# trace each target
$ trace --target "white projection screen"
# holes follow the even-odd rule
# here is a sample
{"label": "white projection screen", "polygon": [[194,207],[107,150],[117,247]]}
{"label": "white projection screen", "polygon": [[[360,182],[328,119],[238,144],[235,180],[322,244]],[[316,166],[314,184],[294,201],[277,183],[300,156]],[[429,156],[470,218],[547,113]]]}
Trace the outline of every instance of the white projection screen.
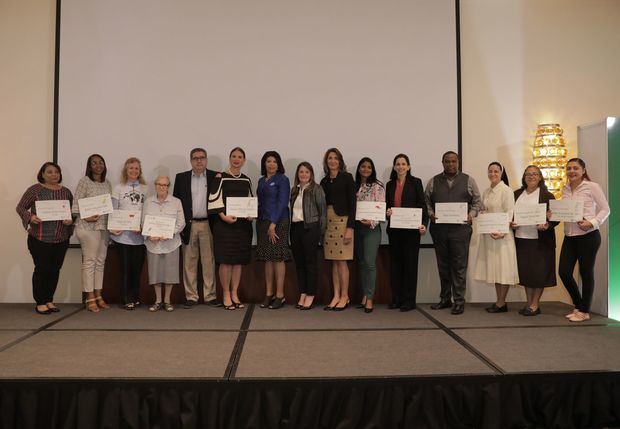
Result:
{"label": "white projection screen", "polygon": [[189,168],[189,152],[194,146],[207,148],[210,169],[226,169],[229,150],[240,145],[248,153],[245,171],[255,183],[260,175],[260,159],[265,150],[276,150],[281,154],[291,183],[296,165],[303,159],[312,163],[318,180],[323,176],[322,159],[327,148],[339,147],[352,174],[361,156],[373,158],[381,180],[387,181],[394,155],[403,151],[411,157],[413,174],[425,181],[441,170],[441,154],[458,148],[456,33],[455,0],[107,0],[62,0],[60,9],[58,93],[57,102],[57,160],[63,169],[64,182],[72,191],[84,173],[87,156],[98,152],[105,158],[111,183],[119,183],[121,166],[130,155],[139,157],[151,189],[153,179],[160,174],[173,175]]}

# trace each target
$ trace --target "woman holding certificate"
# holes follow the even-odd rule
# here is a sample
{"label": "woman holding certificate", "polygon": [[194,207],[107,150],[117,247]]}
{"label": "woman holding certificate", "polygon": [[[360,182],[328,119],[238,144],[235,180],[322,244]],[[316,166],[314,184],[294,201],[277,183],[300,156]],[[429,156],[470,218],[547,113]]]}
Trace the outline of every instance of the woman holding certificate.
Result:
{"label": "woman holding certificate", "polygon": [[[82,288],[86,295],[85,306],[88,311],[97,312],[101,309],[109,308],[101,294],[103,284],[104,270],[108,244],[107,214],[94,214],[89,216],[77,218],[75,230],[81,245],[82,253]],[[85,175],[78,183],[75,193],[72,208],[72,213],[80,216],[80,200],[100,196],[110,197],[111,191],[111,184],[106,178],[107,169],[104,158],[98,154],[94,154],[88,157]]]}
{"label": "woman holding certificate", "polygon": [[[575,222],[564,222],[565,237],[562,245],[559,263],[559,274],[575,306],[574,310],[565,316],[572,322],[586,321],[590,319],[589,313],[594,287],[594,267],[597,253],[601,243],[599,228],[610,214],[610,209],[603,191],[597,183],[591,181],[587,173],[585,162],[579,158],[571,158],[566,165],[566,174],[569,182],[562,188],[562,200],[578,201],[583,202],[583,213],[582,220]],[[576,262],[579,262],[579,270],[582,281],[582,294],[573,276],[573,273]]]}
{"label": "woman holding certificate", "polygon": [[[541,170],[537,166],[531,165],[525,169],[522,179],[522,187],[514,192],[515,204],[515,218],[512,226],[514,230],[519,282],[526,289],[527,305],[518,312],[524,316],[535,316],[541,313],[539,305],[544,288],[556,285],[556,260],[555,253],[556,243],[554,227],[559,223],[547,221],[548,202],[556,198],[547,190]],[[523,209],[532,209],[536,206],[540,206],[540,219],[532,220],[520,215]]]}
{"label": "woman holding certificate", "polygon": [[322,187],[315,182],[313,167],[309,162],[301,162],[297,168],[293,188],[291,192],[291,245],[296,265],[296,270],[300,295],[297,306],[301,310],[308,310],[312,308],[315,296],[318,270],[317,263],[317,250],[326,228],[326,208],[325,197]]}
{"label": "woman holding certificate", "polygon": [[509,311],[505,300],[510,286],[519,283],[515,245],[512,231],[509,227],[510,220],[513,216],[514,204],[514,194],[508,185],[508,179],[504,168],[497,162],[491,162],[488,167],[487,173],[490,181],[490,187],[485,190],[482,195],[482,201],[484,208],[484,213],[495,213],[508,214],[504,224],[500,227],[505,227],[507,232],[498,231],[479,235],[478,250],[473,276],[476,280],[494,284],[496,291],[496,302],[485,310],[490,313],[503,313]]}
{"label": "woman holding certificate", "polygon": [[[382,236],[380,222],[373,220],[363,219],[355,222],[355,256],[358,266],[363,294],[362,301],[358,308],[364,308],[365,313],[371,313],[373,309],[373,304],[376,282],[376,259]],[[385,189],[383,185],[376,177],[376,170],[373,161],[367,157],[363,157],[358,164],[355,180],[357,190],[356,195],[357,201],[376,202],[385,203]]]}
{"label": "woman holding certificate", "polygon": [[252,217],[241,218],[227,213],[227,198],[232,197],[252,197],[251,180],[241,172],[246,159],[244,149],[237,147],[230,152],[229,159],[229,168],[216,176],[211,187],[212,191],[208,200],[208,208],[209,214],[217,214],[213,228],[214,256],[215,261],[219,266],[219,275],[223,290],[223,305],[226,310],[233,310],[244,307],[238,296],[238,290],[241,278],[242,266],[248,264],[251,258],[252,228]]}
{"label": "woman holding certificate", "polygon": [[[267,151],[261,159],[261,177],[257,185],[258,208],[258,218],[256,227],[257,233],[257,247],[256,251],[257,259],[265,262],[266,294],[261,308],[279,309],[285,304],[284,294],[285,262],[291,259],[291,251],[289,247],[289,231],[290,223],[288,205],[290,194],[290,182],[284,174],[285,170],[280,155],[274,151]],[[274,297],[274,276],[276,288]]]}
{"label": "woman holding certificate", "polygon": [[70,209],[73,198],[70,190],[61,185],[62,179],[61,169],[56,163],[47,162],[42,165],[37,175],[38,183],[28,188],[17,205],[16,209],[28,234],[27,244],[35,266],[32,278],[33,297],[36,303],[35,311],[39,314],[45,315],[60,311],[53,301],[53,297],[58,283],[59,275],[69,243],[69,239],[73,231]]}
{"label": "woman holding certificate", "polygon": [[[425,202],[424,193],[421,180],[411,175],[411,167],[409,157],[402,153],[395,156],[389,182],[386,187],[387,216],[389,220],[387,231],[389,239],[389,247],[391,263],[391,275],[390,282],[392,294],[392,300],[389,305],[389,309],[399,309],[404,312],[409,311],[416,308],[416,302],[419,252],[421,236],[425,234],[429,218]],[[405,224],[398,227],[394,227],[394,221],[399,212],[409,219],[420,213],[417,224]]]}
{"label": "woman holding certificate", "polygon": [[327,208],[327,229],[324,240],[324,256],[326,260],[332,261],[332,278],[334,294],[330,303],[323,310],[341,311],[348,307],[349,301],[348,289],[349,285],[349,272],[347,261],[353,260],[353,247],[356,206],[355,183],[352,175],[346,171],[346,166],[341,152],[335,148],[331,148],[324,155],[323,165],[325,176],[321,181],[321,185],[325,193]]}
{"label": "woman holding certificate", "polygon": [[115,242],[115,246],[118,250],[122,275],[122,287],[121,297],[125,310],[133,310],[139,303],[140,274],[141,274],[145,256],[144,239],[140,232],[140,225],[141,213],[147,191],[142,173],[140,159],[131,156],[125,163],[121,175],[121,183],[114,187],[112,195],[112,203],[115,211],[123,213],[131,219],[137,219],[137,224],[133,230],[125,229],[116,229],[109,227],[114,215],[109,215],[108,226],[111,234],[111,239]]}
{"label": "woman holding certificate", "polygon": [[[144,225],[145,243],[147,251],[149,284],[153,286],[156,295],[155,302],[149,309],[153,313],[163,308],[168,312],[172,312],[174,308],[170,299],[173,286],[179,283],[179,259],[181,242],[180,233],[185,226],[185,219],[181,201],[177,198],[169,194],[170,182],[168,176],[158,176],[155,181],[156,195],[147,198],[144,204],[142,215]],[[147,226],[147,221],[165,218],[171,221],[167,224],[172,226],[172,230],[164,231],[157,231]],[[163,303],[162,302],[162,288],[164,292]],[[151,218],[146,220],[147,216]]]}

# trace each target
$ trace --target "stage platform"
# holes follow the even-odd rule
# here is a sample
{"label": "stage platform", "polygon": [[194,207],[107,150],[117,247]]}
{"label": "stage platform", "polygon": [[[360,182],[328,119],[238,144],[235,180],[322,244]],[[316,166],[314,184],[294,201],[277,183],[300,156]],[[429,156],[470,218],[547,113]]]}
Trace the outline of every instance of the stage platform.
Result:
{"label": "stage platform", "polygon": [[483,304],[467,304],[465,314],[453,317],[448,310],[432,311],[427,304],[405,314],[379,305],[371,315],[352,307],[342,312],[325,312],[319,307],[302,312],[289,305],[279,310],[260,309],[256,304],[235,312],[203,305],[187,310],[179,306],[172,312],[149,313],[145,305],[131,312],[115,307],[92,315],[77,305],[62,305],[62,312],[47,316],[36,315],[31,304],[0,304],[0,428],[191,428],[206,427],[229,428],[358,428],[449,428],[612,427],[620,425],[620,322],[595,315],[590,321],[574,325],[562,316],[571,308],[565,304],[545,302],[538,317],[523,317],[516,313],[521,304],[511,302],[508,314],[487,314]]}

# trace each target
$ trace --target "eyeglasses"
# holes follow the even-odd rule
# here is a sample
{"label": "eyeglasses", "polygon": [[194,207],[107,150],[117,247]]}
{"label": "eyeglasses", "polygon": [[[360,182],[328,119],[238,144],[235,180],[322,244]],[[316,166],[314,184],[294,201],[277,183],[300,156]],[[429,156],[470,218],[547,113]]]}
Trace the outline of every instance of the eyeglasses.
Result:
{"label": "eyeglasses", "polygon": [[203,161],[207,159],[207,157],[205,156],[195,156],[190,159],[193,161]]}
{"label": "eyeglasses", "polygon": [[165,187],[169,187],[170,185],[168,184],[156,183],[156,186]]}
{"label": "eyeglasses", "polygon": [[537,177],[541,175],[538,173],[527,173],[523,175],[526,177]]}

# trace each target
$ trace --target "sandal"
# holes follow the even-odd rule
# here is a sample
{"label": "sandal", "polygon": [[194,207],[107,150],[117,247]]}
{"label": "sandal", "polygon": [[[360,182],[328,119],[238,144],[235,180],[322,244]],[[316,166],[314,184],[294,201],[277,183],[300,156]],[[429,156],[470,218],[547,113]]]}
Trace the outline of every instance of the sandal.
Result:
{"label": "sandal", "polygon": [[91,299],[87,299],[85,302],[85,307],[87,311],[93,312],[95,313],[100,311],[95,299],[93,298]]}
{"label": "sandal", "polygon": [[278,309],[282,308],[285,302],[285,298],[283,297],[280,298],[276,297],[269,306],[269,309]]}
{"label": "sandal", "polygon": [[162,303],[160,302],[158,302],[149,307],[149,311],[151,312],[155,312],[159,311],[162,307]]}
{"label": "sandal", "polygon": [[106,303],[101,295],[95,297],[96,305],[101,309],[108,309],[110,308],[108,304]]}
{"label": "sandal", "polygon": [[266,308],[270,307],[270,306],[274,300],[274,296],[272,295],[266,295],[263,301],[260,305],[260,308]]}
{"label": "sandal", "polygon": [[241,309],[245,308],[245,305],[244,304],[240,302],[235,302],[233,299],[232,303],[236,308]]}
{"label": "sandal", "polygon": [[229,305],[223,304],[223,308],[226,310],[236,310],[237,308],[237,307],[234,302],[233,303]]}
{"label": "sandal", "polygon": [[164,303],[164,308],[166,312],[170,312],[174,311],[174,306],[170,303]]}
{"label": "sandal", "polygon": [[126,310],[130,310],[130,311],[135,309],[135,304],[133,303],[128,303],[124,305],[124,309]]}

